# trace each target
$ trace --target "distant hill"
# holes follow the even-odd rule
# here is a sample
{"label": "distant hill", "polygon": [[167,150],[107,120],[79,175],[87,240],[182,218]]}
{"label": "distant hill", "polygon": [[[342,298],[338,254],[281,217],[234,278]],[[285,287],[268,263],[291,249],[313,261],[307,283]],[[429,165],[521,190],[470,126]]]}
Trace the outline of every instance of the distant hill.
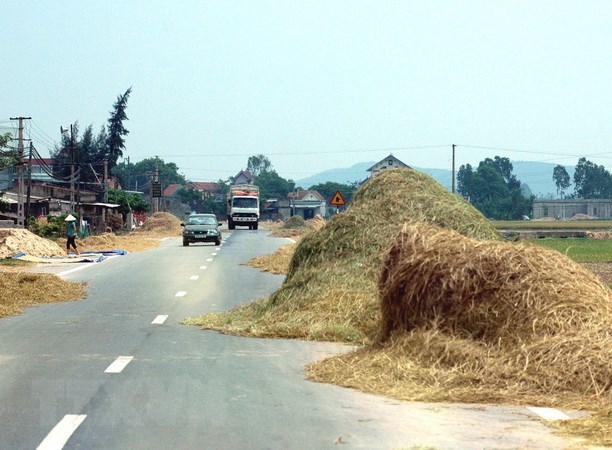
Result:
{"label": "distant hill", "polygon": [[[554,167],[558,164],[543,162],[519,161],[511,161],[513,165],[513,174],[524,184],[528,185],[532,193],[538,197],[543,197],[556,194],[556,187],[552,178]],[[363,181],[370,175],[366,170],[377,162],[371,161],[356,164],[347,168],[338,168],[327,170],[303,179],[296,181],[296,185],[306,189],[315,184],[325,183],[329,181],[348,184],[357,181]],[[450,190],[452,182],[451,170],[444,169],[414,168],[431,176],[443,186]],[[568,173],[573,181],[574,166],[565,166]],[[574,184],[566,191],[571,193]]]}

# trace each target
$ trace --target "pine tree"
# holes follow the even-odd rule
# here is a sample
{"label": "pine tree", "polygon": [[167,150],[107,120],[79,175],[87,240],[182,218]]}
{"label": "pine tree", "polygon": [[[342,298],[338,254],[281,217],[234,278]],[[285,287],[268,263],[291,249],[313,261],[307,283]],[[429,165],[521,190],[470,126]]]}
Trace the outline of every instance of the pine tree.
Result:
{"label": "pine tree", "polygon": [[108,120],[108,130],[106,154],[105,156],[108,161],[109,170],[117,164],[118,158],[123,156],[123,151],[125,148],[124,136],[130,132],[123,125],[124,121],[129,120],[126,114],[127,102],[132,89],[131,87],[122,95],[118,96],[116,101],[113,106],[113,110],[109,119]]}

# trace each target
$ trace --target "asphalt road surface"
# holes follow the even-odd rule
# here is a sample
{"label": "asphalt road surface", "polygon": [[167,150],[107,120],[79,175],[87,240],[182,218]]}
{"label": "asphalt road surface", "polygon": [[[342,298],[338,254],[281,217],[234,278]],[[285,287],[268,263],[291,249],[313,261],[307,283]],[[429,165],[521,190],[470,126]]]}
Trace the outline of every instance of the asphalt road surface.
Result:
{"label": "asphalt road surface", "polygon": [[241,265],[257,255],[269,253],[287,240],[268,237],[266,230],[252,231],[241,229],[225,234],[224,245],[199,244],[182,247],[180,238],[166,239],[158,249],[117,257],[63,275],[66,279],[89,282],[88,297],[78,302],[50,304],[27,309],[23,315],[0,319],[0,449],[98,449],[240,449],[403,448],[472,449],[495,448],[563,448],[569,443],[552,434],[533,412],[523,407],[407,403],[305,380],[304,364],[350,348],[339,345],[309,342],[231,337],[179,323],[186,317],[229,308],[270,294],[281,284],[283,277],[269,274]]}

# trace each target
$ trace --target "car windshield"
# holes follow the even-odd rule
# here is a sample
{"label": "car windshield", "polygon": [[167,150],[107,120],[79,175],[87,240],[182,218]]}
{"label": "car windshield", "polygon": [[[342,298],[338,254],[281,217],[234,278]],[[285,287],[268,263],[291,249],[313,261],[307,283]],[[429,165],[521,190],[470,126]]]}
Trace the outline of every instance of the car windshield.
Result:
{"label": "car windshield", "polygon": [[247,197],[242,198],[238,197],[233,199],[233,205],[234,207],[243,208],[257,208],[257,199],[253,198],[245,198]]}
{"label": "car windshield", "polygon": [[217,222],[216,218],[212,217],[200,216],[189,217],[187,224],[190,225],[215,225]]}

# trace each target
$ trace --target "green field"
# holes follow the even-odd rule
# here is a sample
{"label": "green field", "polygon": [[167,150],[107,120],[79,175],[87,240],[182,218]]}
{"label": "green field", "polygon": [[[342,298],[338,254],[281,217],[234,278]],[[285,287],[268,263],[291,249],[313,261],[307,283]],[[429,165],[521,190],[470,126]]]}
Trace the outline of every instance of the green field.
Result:
{"label": "green field", "polygon": [[612,239],[596,239],[574,238],[546,238],[542,239],[530,239],[522,241],[531,243],[558,251],[565,254],[573,260],[580,262],[612,262]]}
{"label": "green field", "polygon": [[575,230],[586,231],[590,230],[597,231],[612,231],[612,220],[596,220],[574,221],[565,220],[545,221],[516,221],[491,221],[492,225],[499,230],[537,230],[550,231],[557,230],[561,231],[566,230]]}

